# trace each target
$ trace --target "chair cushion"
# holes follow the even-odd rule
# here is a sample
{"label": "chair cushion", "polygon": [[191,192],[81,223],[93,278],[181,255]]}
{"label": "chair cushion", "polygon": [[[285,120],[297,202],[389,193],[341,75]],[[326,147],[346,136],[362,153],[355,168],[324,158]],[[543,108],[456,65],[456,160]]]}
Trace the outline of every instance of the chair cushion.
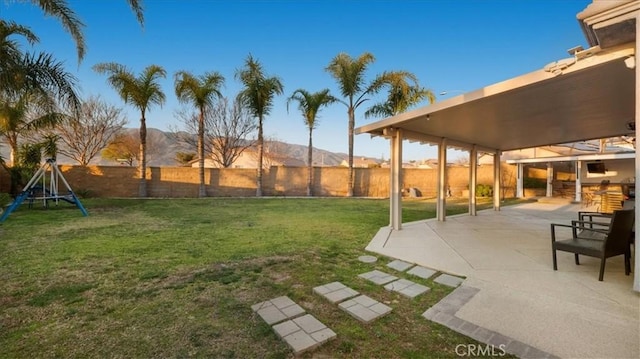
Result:
{"label": "chair cushion", "polygon": [[553,248],[556,250],[566,251],[585,255],[595,257],[600,257],[603,250],[604,241],[600,239],[573,238],[570,239],[553,242]]}

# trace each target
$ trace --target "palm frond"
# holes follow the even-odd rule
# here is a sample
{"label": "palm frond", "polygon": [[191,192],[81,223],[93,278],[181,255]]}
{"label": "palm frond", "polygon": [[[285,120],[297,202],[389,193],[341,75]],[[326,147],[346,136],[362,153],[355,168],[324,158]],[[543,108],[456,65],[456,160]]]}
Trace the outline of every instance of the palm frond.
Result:
{"label": "palm frond", "polygon": [[56,18],[60,21],[63,27],[72,37],[75,42],[78,55],[78,60],[81,61],[84,57],[86,48],[83,32],[82,30],[85,25],[71,8],[70,8],[65,0],[31,0],[31,2],[39,6],[46,15]]}

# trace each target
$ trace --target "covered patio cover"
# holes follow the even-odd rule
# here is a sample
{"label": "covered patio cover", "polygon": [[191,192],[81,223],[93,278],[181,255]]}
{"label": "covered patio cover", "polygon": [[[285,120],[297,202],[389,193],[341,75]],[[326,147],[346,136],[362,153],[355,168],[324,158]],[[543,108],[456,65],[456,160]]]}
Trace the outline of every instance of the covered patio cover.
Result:
{"label": "covered patio cover", "polygon": [[[504,151],[617,136],[637,136],[636,123],[640,113],[640,91],[637,91],[640,75],[636,70],[638,62],[635,52],[640,42],[636,36],[640,15],[640,1],[595,1],[577,17],[592,48],[574,51],[571,57],[548,64],[542,69],[440,102],[357,128],[356,134],[368,133],[374,136],[383,136],[391,139],[391,192],[390,225],[395,230],[401,230],[401,183],[402,143],[403,139],[439,145],[439,158],[438,219],[444,221],[446,187],[446,147],[453,147],[470,150],[470,214],[475,215],[475,172],[478,151],[495,154],[495,165],[499,163],[500,152]],[[640,258],[635,256],[634,289],[640,292]],[[494,207],[499,210],[499,165],[494,180]],[[638,160],[636,155],[636,177],[640,178]],[[640,212],[636,211],[636,223],[640,223]]]}

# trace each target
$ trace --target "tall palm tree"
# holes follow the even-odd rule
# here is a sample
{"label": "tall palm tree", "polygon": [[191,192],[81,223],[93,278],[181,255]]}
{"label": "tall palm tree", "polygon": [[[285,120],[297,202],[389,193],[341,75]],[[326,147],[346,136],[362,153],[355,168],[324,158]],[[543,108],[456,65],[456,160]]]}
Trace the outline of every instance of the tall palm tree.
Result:
{"label": "tall palm tree", "polygon": [[389,88],[389,91],[385,102],[378,103],[370,107],[364,114],[366,118],[373,117],[390,117],[406,111],[410,108],[426,99],[431,104],[435,102],[435,94],[430,90],[419,86],[417,77],[411,73],[403,71],[385,72],[381,77]]}
{"label": "tall palm tree", "polygon": [[125,103],[129,103],[139,109],[141,114],[140,123],[140,151],[139,172],[140,178],[139,197],[147,197],[146,170],[146,137],[147,133],[146,124],[146,112],[153,105],[163,106],[166,98],[159,83],[159,78],[166,78],[166,71],[161,67],[157,65],[151,65],[145,68],[137,78],[129,69],[122,65],[115,63],[102,63],[94,66],[94,70],[99,73],[108,75],[108,82],[118,93]]}
{"label": "tall palm tree", "polygon": [[315,93],[311,93],[303,89],[298,89],[287,99],[287,111],[290,101],[298,101],[298,108],[302,114],[306,125],[309,131],[308,152],[308,157],[307,161],[308,167],[307,196],[312,196],[313,179],[312,134],[318,123],[318,113],[322,107],[339,101],[338,99],[329,94],[329,89],[324,89]]}
{"label": "tall palm tree", "polygon": [[[75,42],[79,61],[83,59],[86,50],[86,46],[82,30],[85,25],[76,14],[69,6],[67,0],[27,0],[34,5],[40,7],[44,14],[58,19],[63,27],[72,37]],[[142,0],[127,0],[139,23],[143,26],[144,18]],[[13,0],[13,2],[17,2],[21,0]]]}
{"label": "tall palm tree", "polygon": [[340,102],[347,106],[348,116],[348,183],[347,196],[352,198],[354,181],[353,174],[353,158],[355,115],[355,110],[366,101],[368,96],[376,93],[385,85],[385,81],[379,76],[372,81],[368,83],[365,77],[365,73],[369,65],[375,61],[375,57],[371,53],[365,52],[355,59],[345,53],[340,53],[332,59],[326,69],[338,83],[341,93],[345,100]]}
{"label": "tall palm tree", "polygon": [[184,71],[180,71],[175,74],[175,92],[179,101],[183,103],[191,103],[199,110],[198,123],[198,144],[199,176],[200,181],[199,192],[199,197],[206,197],[204,163],[205,157],[204,153],[205,127],[205,119],[206,111],[210,109],[213,104],[214,98],[222,98],[220,88],[224,83],[224,77],[217,72],[209,72],[199,77],[195,77],[191,73]]}
{"label": "tall palm tree", "polygon": [[263,125],[264,117],[270,113],[275,95],[281,95],[283,92],[283,85],[281,81],[278,77],[267,77],[260,63],[249,54],[245,62],[244,68],[238,70],[235,74],[236,78],[240,80],[244,87],[238,95],[238,100],[247,107],[258,120],[258,140],[257,138],[258,154],[257,187],[256,196],[262,196],[262,181],[264,141],[263,134]]}

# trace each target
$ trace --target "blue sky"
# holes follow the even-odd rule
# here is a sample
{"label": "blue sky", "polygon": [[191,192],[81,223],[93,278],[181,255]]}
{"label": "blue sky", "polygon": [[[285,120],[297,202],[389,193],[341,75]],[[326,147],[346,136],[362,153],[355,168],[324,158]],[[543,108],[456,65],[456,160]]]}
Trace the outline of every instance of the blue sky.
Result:
{"label": "blue sky", "polygon": [[[59,23],[28,3],[4,2],[0,5],[0,17],[29,26],[42,40],[33,49],[54,53],[80,81],[82,96],[99,95],[110,103],[125,108],[130,127],[139,127],[139,114],[136,109],[124,104],[106,82],[105,76],[97,74],[90,67],[101,62],[119,62],[137,73],[152,63],[167,69],[168,77],[161,83],[168,99],[164,106],[152,108],[147,115],[147,125],[165,130],[180,125],[174,114],[180,107],[173,91],[173,73],[183,69],[198,75],[208,71],[219,71],[226,79],[223,95],[232,98],[241,87],[233,75],[250,53],[260,61],[269,75],[280,77],[284,85],[284,95],[277,97],[270,115],[264,122],[265,135],[288,143],[307,144],[308,130],[294,105],[286,112],[286,98],[299,87],[314,92],[328,87],[336,97],[340,95],[335,81],[324,69],[336,53],[345,52],[355,57],[367,51],[377,58],[367,73],[370,79],[384,70],[404,70],[412,72],[419,78],[421,85],[432,90],[440,100],[540,69],[550,62],[568,57],[567,50],[577,45],[588,46],[575,16],[592,1],[586,0],[524,0],[446,1],[442,0],[384,1],[283,1],[144,0],[145,25],[140,27],[125,0],[70,0],[70,4],[85,24],[87,54],[81,64],[77,61],[75,44]],[[347,153],[348,147],[346,106],[335,104],[322,110],[318,127],[314,132],[314,147],[336,152]],[[355,155],[390,158],[388,140],[360,135],[355,138]],[[436,147],[404,143],[404,160],[436,157]],[[356,127],[378,119],[364,119],[365,107],[378,101],[374,98],[356,111]],[[449,95],[438,95],[447,90]]]}

